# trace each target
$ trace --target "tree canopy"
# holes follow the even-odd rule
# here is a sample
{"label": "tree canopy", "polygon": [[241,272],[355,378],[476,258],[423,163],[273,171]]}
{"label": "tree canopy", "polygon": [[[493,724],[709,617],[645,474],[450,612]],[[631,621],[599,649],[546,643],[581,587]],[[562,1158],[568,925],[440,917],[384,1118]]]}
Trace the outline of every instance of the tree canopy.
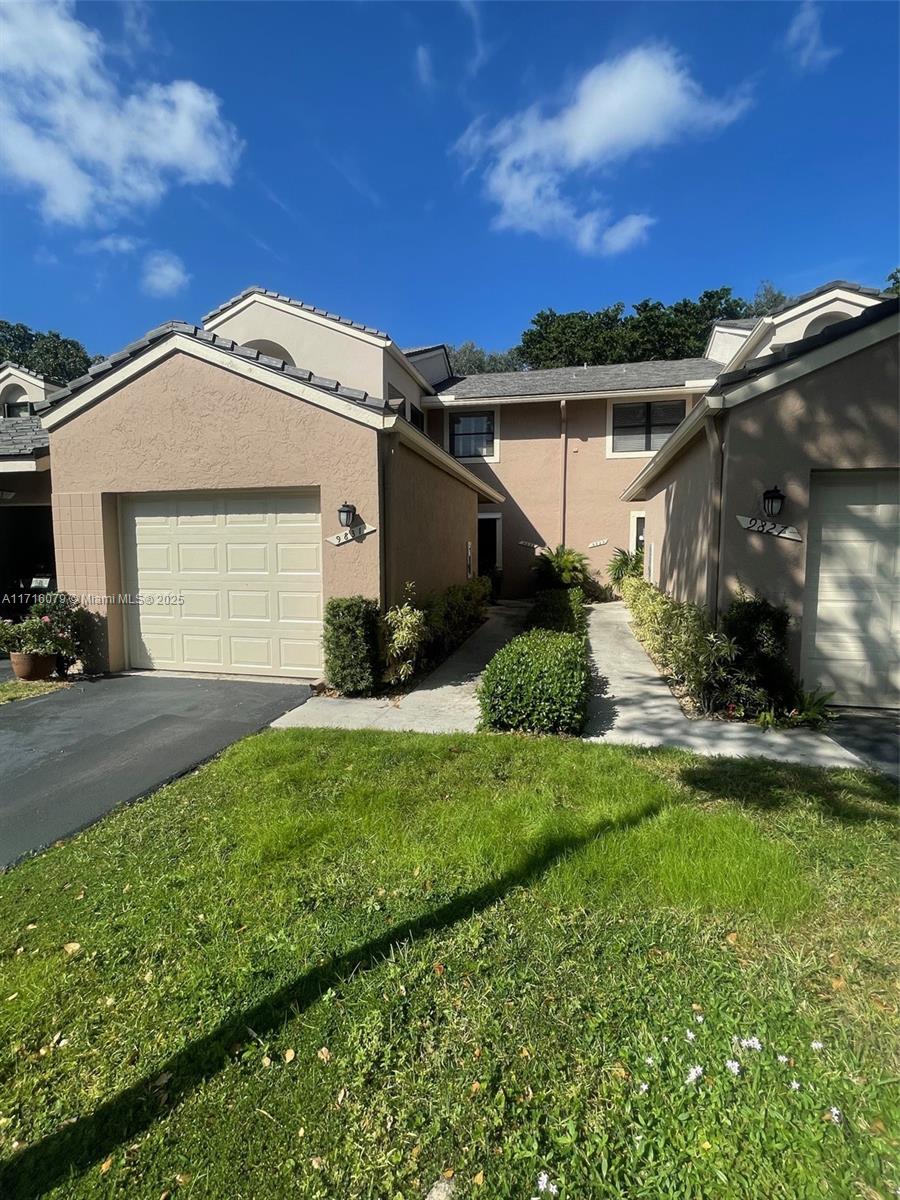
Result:
{"label": "tree canopy", "polygon": [[56,331],[36,331],[24,324],[0,321],[0,361],[9,360],[51,379],[63,383],[68,382],[85,374],[92,360],[81,343],[73,339],[64,338]]}
{"label": "tree canopy", "polygon": [[520,370],[524,365],[519,346],[505,351],[487,351],[480,347],[473,341],[469,340],[457,346],[448,346],[452,373],[459,376]]}
{"label": "tree canopy", "polygon": [[900,296],[900,266],[889,273],[887,277],[887,285],[885,290],[890,293]]}

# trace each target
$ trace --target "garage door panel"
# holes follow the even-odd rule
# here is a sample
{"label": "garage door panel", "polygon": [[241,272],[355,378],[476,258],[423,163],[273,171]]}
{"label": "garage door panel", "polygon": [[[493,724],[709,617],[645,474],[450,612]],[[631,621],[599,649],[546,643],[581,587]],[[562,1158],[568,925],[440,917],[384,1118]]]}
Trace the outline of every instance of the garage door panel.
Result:
{"label": "garage door panel", "polygon": [[810,499],[806,591],[804,602],[802,673],[805,685],[833,692],[836,704],[896,707],[900,674],[900,588],[896,575],[900,532],[897,472],[848,472],[813,475]]}
{"label": "garage door panel", "polygon": [[127,591],[158,599],[170,593],[178,598],[178,603],[134,606],[128,615],[130,659],[133,666],[232,673],[316,676],[322,671],[321,523],[318,511],[318,492],[298,493],[196,493],[124,498],[122,502],[123,561]]}

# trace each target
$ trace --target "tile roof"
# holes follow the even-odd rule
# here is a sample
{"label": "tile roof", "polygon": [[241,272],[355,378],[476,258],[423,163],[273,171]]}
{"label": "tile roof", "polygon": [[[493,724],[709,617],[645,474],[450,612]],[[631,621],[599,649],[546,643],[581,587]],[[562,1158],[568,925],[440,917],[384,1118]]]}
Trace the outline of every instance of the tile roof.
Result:
{"label": "tile roof", "polygon": [[301,381],[316,389],[336,395],[366,407],[383,411],[387,409],[386,401],[372,396],[361,390],[347,387],[334,380],[318,376],[308,370],[294,366],[196,326],[180,321],[170,321],[153,330],[109,358],[91,365],[87,374],[71,382],[51,394],[48,403],[35,406],[42,411],[65,400],[111,370],[136,357],[152,345],[173,334],[181,334],[212,346],[242,360],[256,362],[261,366],[295,380]]}
{"label": "tile roof", "polygon": [[768,315],[773,316],[778,315],[798,305],[808,301],[837,288],[881,300],[889,299],[891,294],[877,288],[867,287],[855,282],[843,280],[833,280],[807,292],[791,298]]}
{"label": "tile roof", "polygon": [[24,459],[44,456],[49,450],[49,435],[41,426],[40,418],[34,415],[15,417],[0,417],[0,459]]}
{"label": "tile roof", "polygon": [[682,360],[655,360],[631,363],[480,374],[461,378],[452,378],[437,386],[437,392],[448,392],[458,399],[548,395],[564,395],[600,392],[682,387],[689,380],[714,379],[722,368],[721,363],[706,358],[693,358]]}
{"label": "tile roof", "polygon": [[12,360],[3,360],[0,364],[0,371],[8,367],[12,367],[25,374],[40,381],[44,380],[45,376],[34,371]]}
{"label": "tile roof", "polygon": [[799,340],[776,346],[772,351],[752,359],[744,366],[734,371],[721,375],[711,390],[712,393],[719,393],[730,386],[773,370],[784,362],[792,360],[820,347],[840,339],[868,326],[900,312],[900,298],[893,296],[889,299],[868,307],[856,316],[828,325],[822,331]]}
{"label": "tile roof", "polygon": [[430,345],[424,345],[415,347],[403,348],[402,353],[408,357],[437,350],[442,350],[447,351],[447,345],[443,342]]}
{"label": "tile roof", "polygon": [[332,321],[336,323],[390,341],[390,335],[384,331],[328,311],[295,298],[256,286],[251,286],[205,315],[202,320],[205,324],[244,299],[253,295],[259,295],[271,297],[301,310]]}
{"label": "tile roof", "polygon": [[719,327],[752,330],[761,318],[759,317],[748,317],[750,318],[730,319],[719,319],[714,321],[713,325]]}

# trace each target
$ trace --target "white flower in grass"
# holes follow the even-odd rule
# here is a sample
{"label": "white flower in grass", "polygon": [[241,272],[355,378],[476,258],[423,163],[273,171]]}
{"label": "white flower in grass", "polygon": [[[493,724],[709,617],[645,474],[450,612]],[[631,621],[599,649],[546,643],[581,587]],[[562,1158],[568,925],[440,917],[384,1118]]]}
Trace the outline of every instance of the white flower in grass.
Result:
{"label": "white flower in grass", "polygon": [[824,1049],[824,1043],[817,1040],[815,1040],[810,1043],[810,1047],[813,1051],[818,1052]]}
{"label": "white flower in grass", "polygon": [[829,1110],[829,1114],[831,1121],[835,1124],[841,1124],[843,1120],[843,1114],[839,1107],[832,1106]]}
{"label": "white flower in grass", "polygon": [[740,1063],[737,1060],[729,1059],[725,1061],[725,1066],[728,1071],[735,1076],[739,1076],[741,1069]]}
{"label": "white flower in grass", "polygon": [[690,1085],[698,1082],[703,1075],[703,1066],[695,1065],[690,1068],[686,1078],[686,1084]]}
{"label": "white flower in grass", "polygon": [[666,1035],[667,1036],[663,1036],[662,1040],[664,1044],[668,1044],[669,1040],[670,1040],[668,1036]]}
{"label": "white flower in grass", "polygon": [[694,1019],[695,1023],[703,1024],[705,1019],[703,1014],[698,1013],[694,1015]]}
{"label": "white flower in grass", "polygon": [[645,1094],[649,1089],[649,1083],[645,1082],[641,1082],[639,1086],[639,1094]]}
{"label": "white flower in grass", "polygon": [[690,1042],[696,1041],[696,1033],[692,1030],[688,1029],[686,1032],[686,1039]]}
{"label": "white flower in grass", "polygon": [[645,1064],[651,1067],[655,1065],[655,1059],[651,1056],[647,1056],[644,1060]]}
{"label": "white flower in grass", "polygon": [[802,1088],[800,1082],[796,1080],[792,1080],[790,1083],[790,1087],[792,1091],[798,1091]]}
{"label": "white flower in grass", "polygon": [[550,1179],[546,1170],[539,1173],[537,1180],[537,1188],[539,1193],[547,1193],[551,1195],[557,1195],[559,1188]]}
{"label": "white flower in grass", "polygon": [[777,1054],[777,1060],[780,1064],[784,1064],[788,1063],[788,1056],[781,1054]]}
{"label": "white flower in grass", "polygon": [[742,1049],[750,1049],[756,1052],[761,1052],[763,1048],[762,1042],[755,1035],[749,1038],[740,1039],[739,1044]]}

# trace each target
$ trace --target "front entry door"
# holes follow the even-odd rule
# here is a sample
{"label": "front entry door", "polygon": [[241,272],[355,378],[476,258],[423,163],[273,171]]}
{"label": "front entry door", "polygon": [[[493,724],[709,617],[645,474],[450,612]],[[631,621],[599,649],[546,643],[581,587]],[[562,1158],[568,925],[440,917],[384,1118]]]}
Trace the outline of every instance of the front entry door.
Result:
{"label": "front entry door", "polygon": [[478,552],[477,559],[478,575],[491,576],[496,572],[500,564],[499,528],[501,522],[494,516],[480,516],[478,520]]}

